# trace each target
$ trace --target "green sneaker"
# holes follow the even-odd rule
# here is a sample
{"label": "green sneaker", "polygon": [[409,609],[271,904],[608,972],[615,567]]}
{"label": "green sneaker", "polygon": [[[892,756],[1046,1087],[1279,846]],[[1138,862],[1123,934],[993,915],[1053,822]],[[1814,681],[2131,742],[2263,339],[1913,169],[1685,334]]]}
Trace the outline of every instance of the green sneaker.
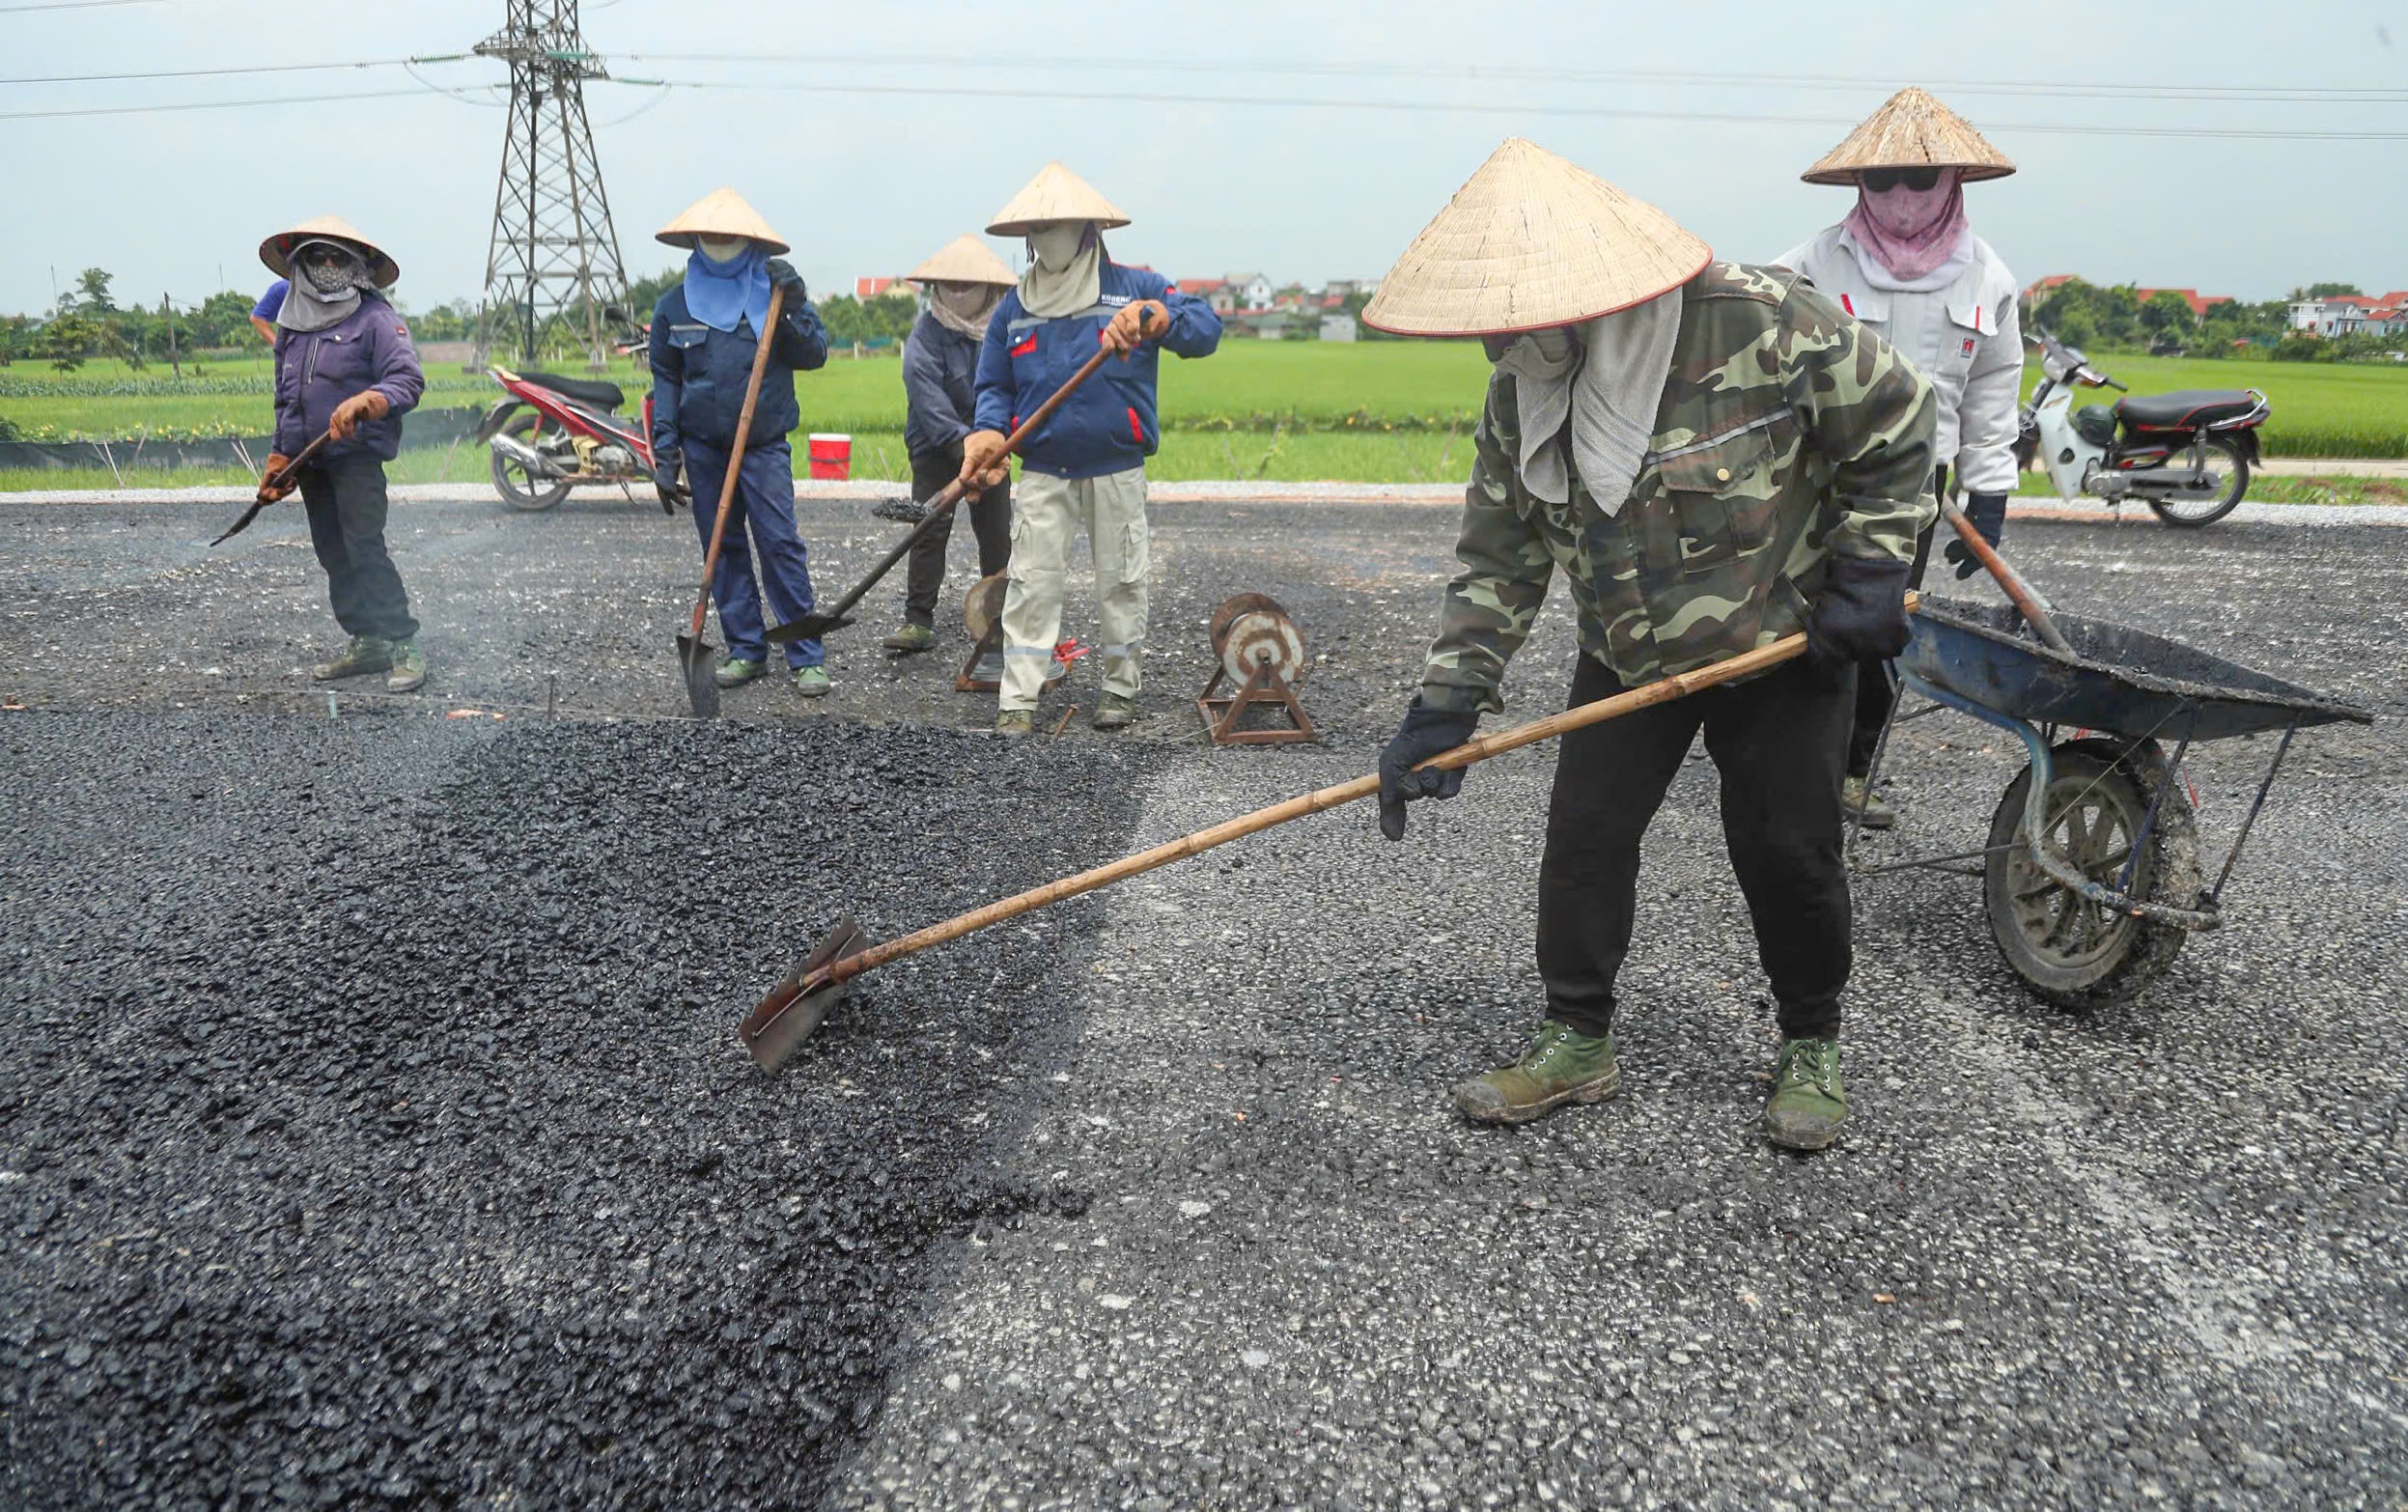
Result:
{"label": "green sneaker", "polygon": [[1034,711],[1008,710],[999,712],[994,727],[995,733],[1008,737],[1019,737],[1032,734],[1034,726]]}
{"label": "green sneaker", "polygon": [[730,688],[748,683],[765,675],[767,661],[729,657],[720,663],[714,673],[714,681],[720,688]]}
{"label": "green sneaker", "polygon": [[1476,1123],[1517,1124],[1532,1120],[1568,1102],[1595,1103],[1619,1092],[1619,1072],[1612,1036],[1589,1037],[1579,1033],[1566,1023],[1552,1019],[1545,1022],[1526,1051],[1515,1062],[1456,1085],[1455,1104],[1465,1117]]}
{"label": "green sneaker", "polygon": [[312,677],[322,682],[385,671],[392,665],[392,649],[389,643],[377,637],[355,635],[351,637],[345,653],[332,661],[312,667]]}
{"label": "green sneaker", "polygon": [[797,669],[794,675],[794,682],[798,693],[804,698],[817,698],[828,694],[832,689],[832,681],[824,666],[809,666]]}
{"label": "green sneaker", "polygon": [[887,651],[907,655],[932,650],[938,641],[933,627],[909,622],[882,641],[882,648]]}
{"label": "green sneaker", "polygon": [[1849,1114],[1841,1079],[1839,1044],[1835,1041],[1801,1038],[1784,1040],[1778,1052],[1772,1092],[1765,1110],[1764,1129],[1772,1143],[1782,1148],[1803,1151],[1821,1150],[1834,1141]]}
{"label": "green sneaker", "polygon": [[1134,722],[1136,716],[1134,699],[1125,695],[1106,693],[1102,696],[1096,713],[1091,721],[1092,728],[1099,730],[1111,730],[1124,728]]}
{"label": "green sneaker", "polygon": [[1852,816],[1862,809],[1862,826],[1870,829],[1890,829],[1897,823],[1895,809],[1878,796],[1868,792],[1865,777],[1851,775],[1843,779],[1841,793],[1844,817]]}
{"label": "green sneaker", "polygon": [[389,670],[385,686],[387,692],[402,693],[416,691],[424,683],[427,676],[427,661],[414,636],[388,643]]}

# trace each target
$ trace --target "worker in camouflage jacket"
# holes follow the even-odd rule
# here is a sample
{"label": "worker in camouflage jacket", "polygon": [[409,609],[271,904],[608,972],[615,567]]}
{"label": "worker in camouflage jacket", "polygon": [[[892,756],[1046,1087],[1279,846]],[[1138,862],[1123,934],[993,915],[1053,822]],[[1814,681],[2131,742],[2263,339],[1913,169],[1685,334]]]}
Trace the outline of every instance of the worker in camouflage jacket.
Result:
{"label": "worker in camouflage jacket", "polygon": [[1407,253],[1364,314],[1373,325],[1406,334],[1483,335],[1494,362],[1458,547],[1464,570],[1449,583],[1419,692],[1381,759],[1383,831],[1401,839],[1410,800],[1455,796],[1464,774],[1414,769],[1472,736],[1480,714],[1502,710],[1501,682],[1560,569],[1569,583],[1582,649],[1569,701],[1580,706],[1806,631],[1810,654],[1767,672],[1586,727],[1562,739],[1541,869],[1536,951],[1547,993],[1546,1022],[1521,1058],[1457,1087],[1457,1106],[1473,1121],[1516,1123],[1619,1090],[1612,1026],[1615,978],[1632,942],[1640,838],[1699,730],[1720,771],[1726,847],[1750,911],[1781,1034],[1765,1126],[1775,1143],[1803,1150],[1828,1146],[1848,1116],[1837,1046],[1850,962],[1850,897],[1841,866],[1840,781],[1858,662],[1896,654],[1909,638],[1903,597],[1918,533],[1932,516],[1932,387],[1886,344],[1786,270],[1715,262],[1706,246],[1658,210],[1526,142],[1508,141]]}

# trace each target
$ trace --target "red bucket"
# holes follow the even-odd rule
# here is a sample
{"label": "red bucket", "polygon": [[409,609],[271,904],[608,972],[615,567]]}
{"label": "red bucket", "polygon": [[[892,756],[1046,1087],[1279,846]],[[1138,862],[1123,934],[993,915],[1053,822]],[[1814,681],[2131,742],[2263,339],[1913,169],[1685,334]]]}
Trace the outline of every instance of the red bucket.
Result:
{"label": "red bucket", "polygon": [[849,434],[811,434],[808,438],[808,476],[815,480],[849,480],[852,449],[852,440]]}

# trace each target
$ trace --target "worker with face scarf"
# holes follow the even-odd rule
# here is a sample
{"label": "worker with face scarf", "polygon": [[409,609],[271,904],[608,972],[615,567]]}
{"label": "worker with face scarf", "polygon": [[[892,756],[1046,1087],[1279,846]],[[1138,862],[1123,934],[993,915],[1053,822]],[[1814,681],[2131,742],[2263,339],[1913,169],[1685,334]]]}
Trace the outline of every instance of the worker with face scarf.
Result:
{"label": "worker with face scarf", "polygon": [[[261,246],[262,262],[290,285],[276,313],[275,434],[259,492],[263,501],[280,498],[299,488],[317,557],[327,577],[333,613],[350,638],[344,654],[312,669],[320,681],[385,672],[387,690],[404,693],[422,686],[428,671],[406,592],[384,540],[387,512],[385,463],[398,454],[402,416],[420,399],[425,381],[406,323],[380,292],[399,278],[395,262],[340,218],[326,215],[269,238]],[[322,433],[327,440],[288,479],[286,469]]]}
{"label": "worker with face scarf", "polygon": [[[707,553],[756,353],[766,329],[771,287],[785,292],[740,465],[712,585],[729,653],[714,674],[718,686],[734,687],[766,675],[768,647],[763,596],[780,625],[811,613],[816,600],[795,509],[790,434],[800,423],[794,373],[821,368],[826,358],[826,334],[799,274],[781,256],[791,249],[733,189],[720,188],[690,207],[656,235],[661,243],[689,250],[685,278],[659,296],[650,324],[649,359],[654,378],[652,421],[656,469],[664,506],[690,495],[698,534]],[[788,641],[786,655],[798,694],[814,699],[832,690],[820,640]],[[684,469],[685,495],[669,484]]]}
{"label": "worker with face scarf", "polygon": [[[1969,226],[1963,184],[2012,174],[2014,165],[1944,104],[1918,88],[1901,91],[1804,176],[1805,182],[1856,187],[1857,200],[1847,216],[1776,261],[1808,277],[1823,294],[1885,338],[1932,379],[1938,404],[1934,492],[1946,495],[1953,463],[1969,519],[1995,546],[2002,535],[2007,499],[2018,484],[2015,457],[2023,357],[2016,280],[2004,263]],[[1896,822],[1892,807],[1867,789],[1873,759],[1896,697],[1890,668],[1876,663],[1862,669],[1847,753],[1844,801],[1867,827],[1887,828]],[[1961,580],[1981,571],[1964,543],[1950,538],[1945,553]],[[1912,581],[1920,587],[1932,534],[1928,526],[1917,545]]]}
{"label": "worker with face scarf", "polygon": [[1157,411],[1158,345],[1185,358],[1210,355],[1220,337],[1220,322],[1204,300],[1180,293],[1161,274],[1113,263],[1101,240],[1103,232],[1130,224],[1127,215],[1057,161],[1047,166],[988,226],[989,235],[1025,237],[1031,265],[992,316],[978,360],[973,432],[965,439],[962,478],[973,487],[1000,479],[1006,436],[1102,349],[1116,354],[1023,443],[1003,616],[1004,663],[995,729],[1006,735],[1028,734],[1060,631],[1069,549],[1079,530],[1089,537],[1096,572],[1105,683],[1092,722],[1097,729],[1119,729],[1134,721],[1149,611],[1145,462],[1160,444]]}
{"label": "worker with face scarf", "polygon": [[1578,730],[1562,738],[1539,878],[1537,946],[1546,1018],[1521,1057],[1457,1087],[1456,1106],[1476,1123],[1517,1123],[1620,1089],[1612,1029],[1617,973],[1633,943],[1640,839],[1699,732],[1720,772],[1725,843],[1752,919],[1781,1039],[1763,1122],[1774,1143],[1800,1150],[1828,1146],[1849,1114],[1838,1068],[1842,996],[1851,969],[1850,895],[1840,857],[1839,754],[1860,659],[1895,654],[1909,639],[1903,596],[1917,532],[1930,519],[1931,386],[1887,345],[1786,270],[1724,263],[1663,212],[1519,138],[1503,145],[1405,253],[1363,313],[1366,323],[1401,334],[1484,337],[1493,364],[1460,533],[1461,571],[1447,587],[1418,692],[1380,759],[1382,832],[1402,839],[1411,801],[1454,797],[1464,773],[1415,769],[1473,736],[1481,714],[1501,711],[1505,666],[1527,637],[1558,569],[1567,578],[1582,647],[1568,699],[1578,706],[1746,654],[1803,629],[1813,652],[1772,670]]}
{"label": "worker with face scarf", "polygon": [[[903,378],[907,396],[905,441],[910,463],[912,499],[924,504],[957,480],[964,461],[964,441],[973,428],[975,377],[981,344],[994,310],[1016,280],[1007,266],[975,237],[964,235],[926,261],[910,274],[928,299],[904,345]],[[1010,556],[1011,498],[1008,479],[969,491],[960,506],[918,538],[909,560],[904,625],[882,642],[886,650],[906,654],[926,651],[936,645],[935,617],[954,516],[966,510],[976,538],[981,577],[1004,572]],[[1000,658],[974,674],[982,681],[1000,682]]]}

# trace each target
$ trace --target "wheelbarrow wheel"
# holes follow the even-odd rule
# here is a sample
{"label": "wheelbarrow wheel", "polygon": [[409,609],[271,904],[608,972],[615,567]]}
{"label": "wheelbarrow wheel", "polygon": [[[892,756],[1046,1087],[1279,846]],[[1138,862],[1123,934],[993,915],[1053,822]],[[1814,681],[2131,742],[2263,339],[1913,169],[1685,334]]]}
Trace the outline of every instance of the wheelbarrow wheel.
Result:
{"label": "wheelbarrow wheel", "polygon": [[[2043,998],[2073,1010],[2091,1010],[2129,1001],[2142,992],[2180,953],[2186,930],[2137,918],[2084,898],[2041,871],[2022,831],[2032,772],[2029,765],[2002,796],[1991,823],[1984,892],[1991,932],[2010,966]],[[2195,819],[2187,793],[2167,768],[2162,749],[2152,741],[2127,748],[2113,740],[2086,739],[2054,746],[2041,842],[2091,880],[2115,888],[2159,793],[2164,796],[2128,890],[2136,899],[2188,908],[2200,888]]]}

